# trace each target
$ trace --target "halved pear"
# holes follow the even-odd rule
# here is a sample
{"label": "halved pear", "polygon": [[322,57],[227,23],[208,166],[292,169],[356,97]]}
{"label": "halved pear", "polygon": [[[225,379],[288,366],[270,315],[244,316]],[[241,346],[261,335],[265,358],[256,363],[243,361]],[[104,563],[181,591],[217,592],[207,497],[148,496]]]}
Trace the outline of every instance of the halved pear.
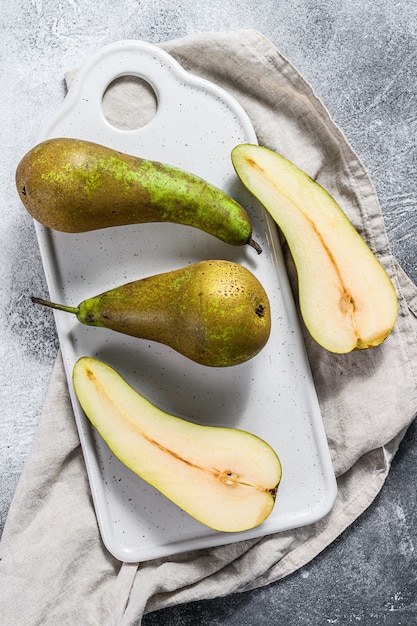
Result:
{"label": "halved pear", "polygon": [[289,246],[297,271],[300,308],[305,325],[316,342],[331,352],[346,353],[356,349],[365,349],[379,345],[388,336],[395,324],[398,307],[396,292],[388,274],[334,199],[325,189],[285,157],[267,148],[250,144],[240,144],[232,150],[232,161],[237,174],[245,186],[264,206],[281,230]]}
{"label": "halved pear", "polygon": [[225,532],[243,531],[260,525],[270,514],[274,506],[278,486],[281,479],[281,463],[275,451],[261,438],[240,429],[199,425],[166,413],[152,404],[130,386],[113,368],[99,360],[82,356],[76,363],[73,370],[73,381],[76,394],[86,415],[118,459],[143,479],[161,492],[191,516],[213,529]]}

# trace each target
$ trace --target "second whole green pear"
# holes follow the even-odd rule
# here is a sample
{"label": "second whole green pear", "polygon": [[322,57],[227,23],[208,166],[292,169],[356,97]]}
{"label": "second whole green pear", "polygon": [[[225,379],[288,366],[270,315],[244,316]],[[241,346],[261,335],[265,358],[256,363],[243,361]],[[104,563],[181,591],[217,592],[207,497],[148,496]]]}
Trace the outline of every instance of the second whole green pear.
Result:
{"label": "second whole green pear", "polygon": [[165,344],[190,359],[200,364],[215,367],[224,367],[238,365],[256,356],[267,343],[271,329],[271,315],[269,299],[263,286],[252,272],[240,264],[224,260],[210,260],[196,263],[174,270],[146,277],[114,288],[85,300],[76,307],[53,303],[39,298],[32,298],[33,302],[76,315],[80,322],[87,325],[102,327],[128,335]]}

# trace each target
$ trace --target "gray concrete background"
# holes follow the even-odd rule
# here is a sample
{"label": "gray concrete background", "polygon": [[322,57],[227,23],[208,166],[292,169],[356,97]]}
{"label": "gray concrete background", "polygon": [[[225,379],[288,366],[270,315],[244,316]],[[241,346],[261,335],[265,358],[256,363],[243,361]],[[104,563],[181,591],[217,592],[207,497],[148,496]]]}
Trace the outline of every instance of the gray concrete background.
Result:
{"label": "gray concrete background", "polygon": [[[380,199],[393,252],[410,277],[417,283],[416,138],[417,116],[417,0],[281,0],[199,0],[86,1],[46,2],[39,0],[3,2],[0,19],[2,152],[0,184],[1,206],[0,293],[0,378],[1,382],[0,459],[0,520],[2,528],[39,419],[58,346],[51,316],[39,317],[28,299],[32,293],[47,293],[32,221],[21,206],[14,187],[14,172],[17,164],[36,136],[39,128],[61,103],[64,93],[63,72],[78,66],[101,46],[120,39],[135,38],[155,43],[203,31],[255,28],[271,39],[311,84],[368,169]],[[320,556],[292,576],[266,588],[239,595],[176,607],[145,616],[144,626],[233,625],[282,624],[286,626],[308,626],[362,624],[366,626],[411,626],[417,623],[416,493],[417,461],[415,426],[411,426],[397,456],[384,490],[365,514]]]}

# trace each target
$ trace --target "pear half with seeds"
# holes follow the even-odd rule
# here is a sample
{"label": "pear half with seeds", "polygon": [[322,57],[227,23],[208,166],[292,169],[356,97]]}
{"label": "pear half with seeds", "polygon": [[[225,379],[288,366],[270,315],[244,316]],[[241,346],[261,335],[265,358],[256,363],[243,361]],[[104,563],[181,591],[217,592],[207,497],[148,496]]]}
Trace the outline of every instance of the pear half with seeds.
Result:
{"label": "pear half with seeds", "polygon": [[141,478],[154,487],[191,516],[212,529],[225,532],[238,532],[257,527],[268,517],[273,509],[282,471],[278,456],[268,443],[251,433],[233,428],[199,425],[166,413],[152,404],[129,385],[113,368],[101,361],[90,357],[81,357],[73,368],[73,383],[77,397],[86,415],[117,458]]}
{"label": "pear half with seeds", "polygon": [[238,176],[246,187],[265,207],[279,227],[287,241],[297,270],[299,298],[301,314],[308,331],[318,344],[334,353],[347,353],[356,349],[364,349],[380,345],[390,333],[395,324],[398,306],[396,292],[386,271],[335,200],[325,189],[285,157],[265,147],[249,144],[239,144],[232,152],[232,161]]}

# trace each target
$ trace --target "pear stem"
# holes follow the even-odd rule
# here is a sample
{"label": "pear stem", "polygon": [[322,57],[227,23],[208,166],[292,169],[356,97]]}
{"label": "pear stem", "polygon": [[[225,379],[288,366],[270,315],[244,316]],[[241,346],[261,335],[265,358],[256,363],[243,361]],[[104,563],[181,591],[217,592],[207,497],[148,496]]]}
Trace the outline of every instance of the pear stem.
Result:
{"label": "pear stem", "polygon": [[256,250],[257,253],[260,254],[262,253],[262,249],[260,245],[251,237],[250,237],[247,243]]}
{"label": "pear stem", "polygon": [[51,302],[47,300],[41,298],[35,297],[30,297],[33,303],[42,305],[47,307],[66,312],[75,314],[76,316],[79,311],[79,307],[73,307],[60,304]]}

